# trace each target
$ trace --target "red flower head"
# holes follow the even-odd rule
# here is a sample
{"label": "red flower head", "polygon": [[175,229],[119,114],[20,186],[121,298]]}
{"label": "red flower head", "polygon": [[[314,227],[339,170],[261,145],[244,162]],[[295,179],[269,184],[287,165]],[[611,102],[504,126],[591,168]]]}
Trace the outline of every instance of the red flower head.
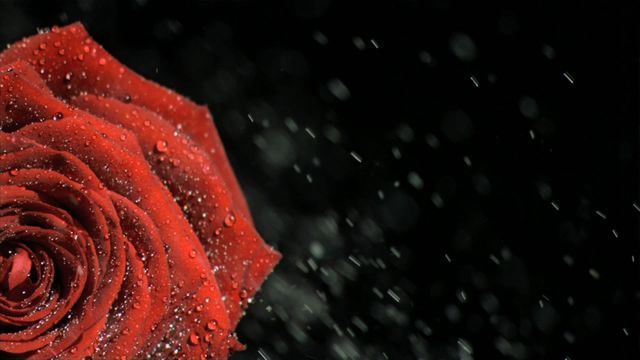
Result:
{"label": "red flower head", "polygon": [[227,358],[230,349],[240,347],[232,334],[245,306],[281,256],[265,244],[254,228],[248,208],[231,168],[207,107],[196,106],[193,102],[130,71],[94,42],[79,23],[62,28],[55,28],[12,45],[0,55],[0,358],[34,359],[129,358],[152,354],[168,358]]}

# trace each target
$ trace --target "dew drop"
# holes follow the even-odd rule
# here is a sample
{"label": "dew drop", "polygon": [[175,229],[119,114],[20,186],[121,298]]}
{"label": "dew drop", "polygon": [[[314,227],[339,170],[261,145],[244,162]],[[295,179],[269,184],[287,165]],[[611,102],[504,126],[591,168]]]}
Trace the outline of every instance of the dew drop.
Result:
{"label": "dew drop", "polygon": [[197,254],[196,250],[194,249],[192,249],[189,254],[190,259],[191,258],[195,258]]}
{"label": "dew drop", "polygon": [[206,328],[209,331],[213,331],[217,329],[218,325],[216,320],[212,320],[208,322],[207,321]]}
{"label": "dew drop", "polygon": [[231,212],[229,212],[225,218],[224,221],[224,225],[227,227],[231,227],[235,224],[236,220],[236,219],[235,215]]}
{"label": "dew drop", "polygon": [[248,297],[248,293],[247,289],[243,288],[241,290],[240,288],[239,295],[240,299],[246,299]]}
{"label": "dew drop", "polygon": [[9,174],[12,176],[17,176],[18,174],[18,169],[13,169],[9,171]]}
{"label": "dew drop", "polygon": [[53,117],[53,120],[61,120],[64,116],[65,115],[61,112],[56,112]]}
{"label": "dew drop", "polygon": [[189,342],[191,345],[195,345],[199,344],[199,338],[197,334],[195,333],[191,333],[191,335],[189,337]]}
{"label": "dew drop", "polygon": [[101,64],[103,67],[106,63],[107,62],[105,58],[100,58],[98,62],[100,66]]}
{"label": "dew drop", "polygon": [[156,143],[155,148],[157,152],[162,153],[166,153],[168,150],[168,145],[166,141],[162,140],[158,140]]}

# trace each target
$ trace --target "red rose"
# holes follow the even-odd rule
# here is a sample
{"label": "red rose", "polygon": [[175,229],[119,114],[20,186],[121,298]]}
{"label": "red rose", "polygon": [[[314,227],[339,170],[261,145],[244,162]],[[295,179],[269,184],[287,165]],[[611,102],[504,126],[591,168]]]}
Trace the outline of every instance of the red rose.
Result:
{"label": "red rose", "polygon": [[13,45],[0,54],[0,259],[0,358],[45,359],[57,356],[66,359],[97,358],[120,359],[156,355],[160,358],[226,358],[230,350],[239,346],[232,333],[246,305],[281,256],[265,244],[255,230],[246,204],[207,109],[130,71],[94,42],[79,23],[42,33]]}

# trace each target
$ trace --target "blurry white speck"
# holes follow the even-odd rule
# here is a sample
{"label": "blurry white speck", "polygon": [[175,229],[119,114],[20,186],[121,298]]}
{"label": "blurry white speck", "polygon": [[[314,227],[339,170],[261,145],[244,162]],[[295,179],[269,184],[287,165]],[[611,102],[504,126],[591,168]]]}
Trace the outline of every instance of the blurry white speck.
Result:
{"label": "blurry white speck", "polygon": [[408,125],[403,123],[404,124],[400,124],[396,130],[396,134],[401,140],[405,142],[409,142],[413,141],[414,137],[414,132],[412,128]]}
{"label": "blurry white speck", "polygon": [[248,119],[249,117],[250,122],[252,122],[253,124],[254,120],[251,114],[247,114]]}
{"label": "blurry white speck", "polygon": [[529,130],[529,134],[532,140],[536,139],[535,138],[535,134],[533,130]]}
{"label": "blurry white speck", "polygon": [[306,133],[313,139],[317,138],[316,137],[315,133],[310,128],[306,127],[305,130]]}
{"label": "blurry white speck", "polygon": [[381,299],[382,299],[384,295],[383,295],[381,291],[375,287],[373,287],[372,290],[376,296],[377,296]]}
{"label": "blurry white speck", "polygon": [[366,44],[362,38],[360,37],[354,37],[353,36],[352,41],[355,47],[359,50],[364,50],[366,46]]}
{"label": "blurry white speck", "polygon": [[459,290],[457,294],[458,299],[461,303],[465,303],[467,300],[467,296],[464,290]]}
{"label": "blurry white speck", "polygon": [[408,182],[415,188],[420,191],[423,187],[424,183],[422,179],[418,174],[414,172],[410,172],[407,177]]}
{"label": "blurry white speck", "polygon": [[474,76],[471,76],[470,79],[475,87],[479,87],[479,83],[478,79]]}
{"label": "blurry white speck", "polygon": [[263,360],[269,360],[269,358],[265,351],[262,349],[258,349],[258,353]]}
{"label": "blurry white speck", "polygon": [[440,143],[439,139],[434,135],[432,134],[427,134],[425,137],[425,139],[428,145],[434,149],[439,147]]}
{"label": "blurry white speck", "polygon": [[324,255],[325,251],[324,247],[321,243],[317,241],[313,241],[309,246],[309,250],[312,255],[317,258],[322,258]]}
{"label": "blurry white speck", "polygon": [[563,258],[563,261],[569,266],[573,266],[574,264],[574,260],[571,256],[567,255],[566,254]]}
{"label": "blurry white speck", "polygon": [[464,156],[463,159],[464,163],[468,166],[471,166],[472,164],[471,160],[468,156]]}
{"label": "blurry white speck", "polygon": [[354,227],[354,223],[353,222],[350,218],[346,217],[345,220],[345,221],[347,224],[349,226],[353,228]]}
{"label": "blurry white speck", "polygon": [[292,118],[288,117],[284,119],[284,122],[286,126],[290,131],[295,133],[296,132],[298,131],[298,126],[297,124]]}
{"label": "blurry white speck", "polygon": [[340,130],[335,127],[331,125],[327,125],[324,129],[324,134],[327,139],[333,143],[337,143],[339,142],[341,138],[341,134]]}
{"label": "blurry white speck", "polygon": [[350,91],[344,83],[340,79],[335,78],[328,80],[327,86],[330,92],[338,99],[343,101],[348,100],[351,94]]}
{"label": "blurry white speck", "polygon": [[493,254],[490,255],[490,260],[495,263],[495,264],[500,265],[501,262],[500,261],[498,257]]}
{"label": "blurry white speck", "polygon": [[525,96],[520,99],[518,104],[520,112],[522,115],[528,118],[536,118],[539,114],[539,108],[537,102],[532,98],[528,96]]}
{"label": "blurry white speck", "polygon": [[600,217],[603,219],[607,219],[607,216],[602,212],[598,210],[595,213]]}
{"label": "blurry white speck", "polygon": [[600,279],[600,273],[596,270],[592,268],[590,270],[589,268],[589,273],[593,278],[597,280]]}
{"label": "blurry white speck", "polygon": [[569,332],[565,332],[563,335],[565,339],[568,343],[573,344],[575,341],[575,335]]}
{"label": "blurry white speck", "polygon": [[571,84],[574,84],[574,79],[572,75],[567,72],[564,72],[563,75]]}
{"label": "blurry white speck", "polygon": [[447,254],[444,255],[444,256],[447,261],[447,262],[451,263],[452,261],[449,255]]}
{"label": "blurry white speck", "polygon": [[400,258],[401,256],[401,252],[400,254],[399,250],[392,246],[390,247],[390,251],[396,258]]}
{"label": "blurry white speck", "polygon": [[402,155],[400,150],[396,147],[395,146],[391,148],[392,153],[395,159],[401,159]]}
{"label": "blurry white speck", "polygon": [[418,55],[421,62],[431,66],[435,64],[435,60],[432,56],[431,54],[426,51],[421,51]]}
{"label": "blurry white speck", "polygon": [[632,204],[636,211],[640,212],[640,206],[638,204],[634,203]]}
{"label": "blurry white speck", "polygon": [[444,202],[442,198],[439,193],[433,193],[431,196],[431,200],[434,205],[438,208],[442,208],[444,206]]}
{"label": "blurry white speck", "polygon": [[375,39],[371,39],[370,41],[373,46],[377,49],[379,49],[379,45]]}
{"label": "blurry white speck", "polygon": [[323,33],[319,31],[315,31],[313,34],[313,39],[321,45],[327,45],[328,43],[328,39]]}
{"label": "blurry white speck", "polygon": [[388,295],[395,301],[399,303],[400,302],[400,298],[392,289],[388,289],[387,292]]}
{"label": "blurry white speck", "polygon": [[555,51],[552,47],[547,44],[545,44],[544,46],[543,44],[542,50],[543,54],[549,59],[551,59],[555,58]]}
{"label": "blurry white speck", "polygon": [[626,328],[622,328],[622,330],[625,335],[625,336],[629,336],[629,333],[627,329]]}
{"label": "blurry white speck", "polygon": [[618,232],[617,233],[616,229],[613,229],[611,230],[614,237],[617,238],[619,237]]}
{"label": "blurry white speck", "polygon": [[384,192],[382,190],[378,190],[377,193],[377,195],[380,200],[384,200],[385,196]]}
{"label": "blurry white speck", "polygon": [[456,57],[463,61],[471,61],[475,59],[477,50],[475,43],[467,34],[461,33],[457,33],[452,36],[450,40],[450,48]]}
{"label": "blurry white speck", "polygon": [[461,349],[463,350],[469,354],[473,354],[473,350],[470,344],[466,342],[466,341],[462,339],[458,339],[458,341],[457,342]]}
{"label": "blurry white speck", "polygon": [[349,260],[357,266],[360,267],[361,265],[360,261],[354,256],[352,255],[351,254],[348,258]]}
{"label": "blurry white speck", "polygon": [[353,151],[350,152],[351,157],[355,159],[357,162],[362,163],[362,159],[360,155]]}
{"label": "blurry white speck", "polygon": [[552,207],[557,211],[559,211],[559,205],[552,201],[551,204]]}

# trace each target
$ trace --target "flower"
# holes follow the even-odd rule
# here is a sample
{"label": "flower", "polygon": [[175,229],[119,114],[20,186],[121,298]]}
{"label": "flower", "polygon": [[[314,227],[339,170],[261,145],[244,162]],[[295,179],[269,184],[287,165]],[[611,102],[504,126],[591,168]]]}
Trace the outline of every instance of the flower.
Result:
{"label": "flower", "polygon": [[80,23],[40,33],[13,45],[0,55],[0,358],[129,358],[155,354],[164,358],[226,358],[230,350],[241,348],[232,333],[249,301],[281,256],[265,244],[254,228],[247,205],[227,158],[208,109],[143,78],[124,66],[91,39]]}

